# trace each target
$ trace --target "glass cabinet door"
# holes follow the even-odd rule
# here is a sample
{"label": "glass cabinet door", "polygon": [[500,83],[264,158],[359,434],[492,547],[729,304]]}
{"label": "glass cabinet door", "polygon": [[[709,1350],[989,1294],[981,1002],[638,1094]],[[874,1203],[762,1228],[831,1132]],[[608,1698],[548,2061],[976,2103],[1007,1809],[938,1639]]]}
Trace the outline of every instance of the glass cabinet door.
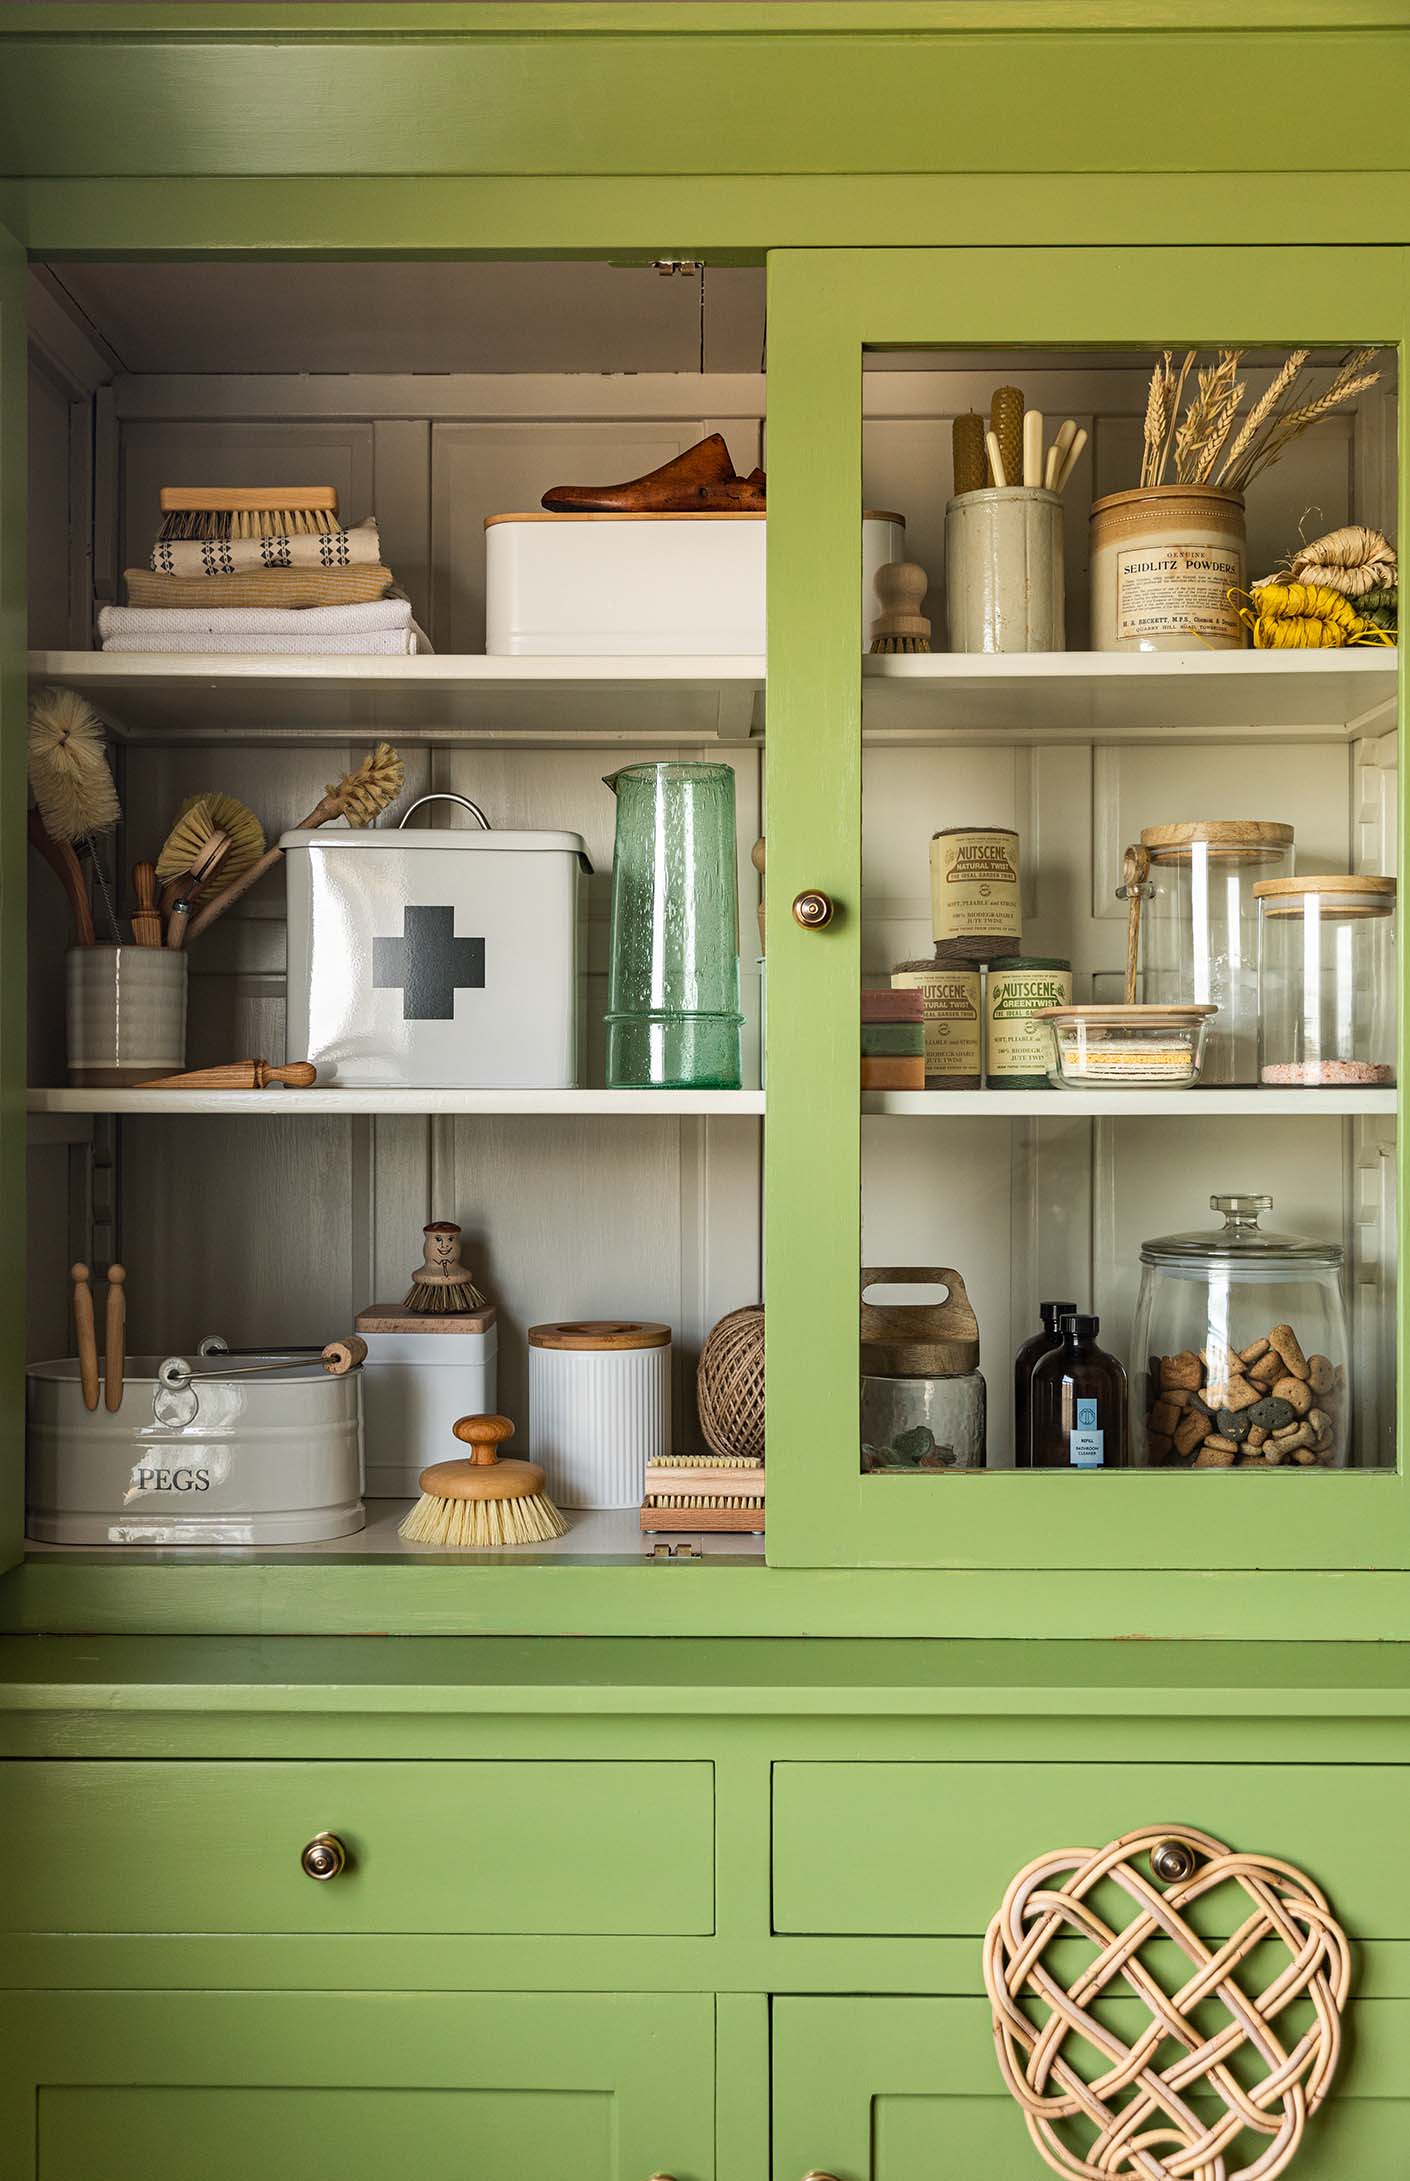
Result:
{"label": "glass cabinet door", "polygon": [[[1396,919],[1399,709],[1394,607],[1367,532],[1399,532],[1397,364],[1405,321],[1403,251],[975,250],[774,253],[770,261],[767,1245],[770,1559],[777,1564],[1004,1569],[1373,1569],[1408,1565],[1410,1507],[1397,1449]],[[925,566],[923,585],[875,569],[897,558]],[[999,487],[984,434],[1008,430]]]}

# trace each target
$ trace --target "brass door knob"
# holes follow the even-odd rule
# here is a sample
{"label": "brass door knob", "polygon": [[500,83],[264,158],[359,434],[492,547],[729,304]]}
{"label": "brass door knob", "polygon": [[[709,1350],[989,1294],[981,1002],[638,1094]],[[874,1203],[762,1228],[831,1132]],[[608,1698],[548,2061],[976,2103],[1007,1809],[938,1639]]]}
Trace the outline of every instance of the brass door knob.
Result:
{"label": "brass door knob", "polygon": [[348,1858],[346,1848],[338,1836],[330,1832],[324,1832],[314,1837],[303,1849],[300,1860],[302,1870],[310,1878],[318,1882],[327,1882],[341,1874],[347,1865]]}
{"label": "brass door knob", "polygon": [[792,913],[796,922],[805,929],[813,930],[825,928],[833,919],[835,912],[834,904],[830,896],[819,890],[806,890],[796,896],[792,904]]}
{"label": "brass door knob", "polygon": [[1180,1883],[1192,1877],[1197,1866],[1197,1858],[1194,1850],[1187,1842],[1177,1839],[1170,1839],[1156,1843],[1150,1854],[1151,1867],[1156,1877],[1165,1883]]}

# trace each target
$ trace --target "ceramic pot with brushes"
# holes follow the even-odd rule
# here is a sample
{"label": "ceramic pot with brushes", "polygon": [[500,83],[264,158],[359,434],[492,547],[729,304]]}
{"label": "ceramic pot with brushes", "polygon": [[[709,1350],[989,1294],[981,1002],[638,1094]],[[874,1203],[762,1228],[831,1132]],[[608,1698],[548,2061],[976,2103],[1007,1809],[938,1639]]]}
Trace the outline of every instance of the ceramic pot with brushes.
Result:
{"label": "ceramic pot with brushes", "polygon": [[1004,388],[994,397],[994,424],[986,432],[975,414],[954,419],[955,496],[947,503],[945,525],[947,635],[954,653],[1015,653],[1065,649],[1063,490],[1085,446],[1086,435],[1069,419],[1045,451],[1043,414],[1023,409],[1017,389]]}
{"label": "ceramic pot with brushes", "polygon": [[65,961],[68,1079],[73,1087],[103,1088],[128,1086],[184,1069],[187,1013],[187,956],[162,946],[89,944],[70,948]]}

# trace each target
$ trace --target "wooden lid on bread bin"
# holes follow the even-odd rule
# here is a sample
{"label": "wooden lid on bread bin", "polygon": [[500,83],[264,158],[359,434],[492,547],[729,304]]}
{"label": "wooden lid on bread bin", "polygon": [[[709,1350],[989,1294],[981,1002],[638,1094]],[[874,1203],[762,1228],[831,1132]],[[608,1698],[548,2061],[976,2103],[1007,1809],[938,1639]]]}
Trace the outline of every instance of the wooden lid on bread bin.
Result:
{"label": "wooden lid on bread bin", "polygon": [[668,1325],[649,1321],[581,1320],[545,1324],[529,1328],[529,1346],[547,1349],[586,1352],[637,1350],[669,1346],[672,1332]]}
{"label": "wooden lid on bread bin", "polygon": [[[865,1268],[861,1275],[861,1368],[864,1375],[900,1377],[956,1377],[976,1371],[979,1363],[979,1326],[960,1274],[952,1268]],[[943,1303],[872,1305],[864,1299],[872,1287],[898,1284],[946,1287],[948,1295]]]}

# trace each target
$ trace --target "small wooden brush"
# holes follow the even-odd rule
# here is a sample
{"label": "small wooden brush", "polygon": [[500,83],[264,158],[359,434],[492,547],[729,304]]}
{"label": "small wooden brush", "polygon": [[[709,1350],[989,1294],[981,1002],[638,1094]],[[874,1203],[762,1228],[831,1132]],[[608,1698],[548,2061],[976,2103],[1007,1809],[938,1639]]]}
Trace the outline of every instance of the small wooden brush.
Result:
{"label": "small wooden brush", "polygon": [[133,868],[132,883],[137,905],[131,919],[132,941],[140,948],[159,949],[163,946],[162,920],[158,903],[157,871],[151,862],[140,862]]}
{"label": "small wooden brush", "polygon": [[168,949],[180,951],[184,946],[189,920],[203,891],[208,891],[228,857],[232,846],[230,835],[218,830],[211,834],[202,847],[195,852],[195,860],[190,869],[172,878],[162,891],[161,904]]}
{"label": "small wooden brush", "polygon": [[876,571],[875,585],[883,610],[874,624],[870,649],[872,654],[928,654],[931,650],[931,622],[920,610],[928,589],[928,575],[918,563],[902,561],[885,564]]}
{"label": "small wooden brush", "polygon": [[643,1532],[671,1531],[762,1532],[765,1528],[765,1470],[763,1464],[706,1455],[662,1458],[647,1464],[639,1525]]}
{"label": "small wooden brush", "polygon": [[498,1446],[514,1434],[513,1421],[501,1415],[478,1415],[459,1419],[453,1427],[455,1437],[474,1449],[469,1457],[433,1465],[420,1473],[421,1497],[398,1531],[409,1543],[466,1550],[547,1542],[566,1534],[567,1526],[543,1490],[546,1473],[537,1463],[499,1457]]}
{"label": "small wooden brush", "polygon": [[337,492],[333,486],[293,488],[165,487],[160,494],[162,521],[158,542],[229,539],[331,533],[339,528]]}
{"label": "small wooden brush", "polygon": [[167,921],[167,945],[178,949],[184,944],[191,915],[217,894],[217,875],[223,887],[232,884],[265,853],[264,831],[253,811],[236,798],[215,792],[189,799],[180,810],[157,858],[157,874],[163,886],[162,909]]}
{"label": "small wooden brush", "polygon": [[[405,767],[392,746],[380,742],[358,768],[330,787],[317,805],[293,830],[314,830],[342,815],[354,829],[368,825],[396,799],[405,781]],[[277,842],[236,879],[226,884],[199,912],[188,927],[188,939],[195,940],[280,860],[283,852]]]}
{"label": "small wooden brush", "polygon": [[402,1306],[409,1311],[429,1315],[449,1315],[475,1312],[484,1309],[486,1300],[473,1281],[460,1256],[461,1227],[450,1221],[435,1221],[424,1227],[423,1264],[417,1268]]}

